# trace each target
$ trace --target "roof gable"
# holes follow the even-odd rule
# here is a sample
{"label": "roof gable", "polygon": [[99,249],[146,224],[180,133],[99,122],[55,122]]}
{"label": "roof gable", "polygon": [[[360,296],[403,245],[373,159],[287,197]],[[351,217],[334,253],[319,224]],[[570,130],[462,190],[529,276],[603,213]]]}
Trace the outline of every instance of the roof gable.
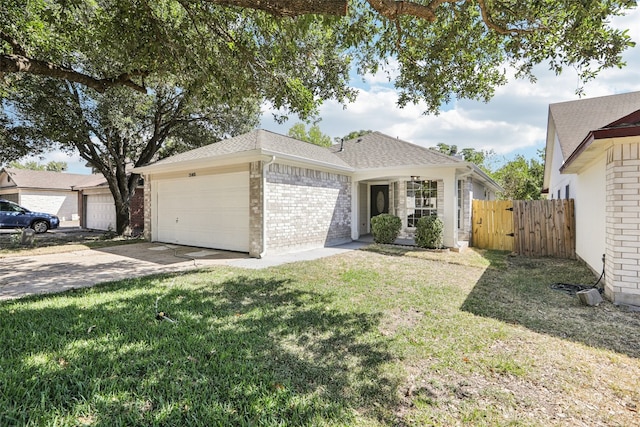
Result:
{"label": "roof gable", "polygon": [[462,165],[467,164],[463,159],[451,156],[378,132],[373,132],[363,136],[349,140],[331,147],[332,152],[355,169],[373,169],[387,167],[422,166]]}
{"label": "roof gable", "polygon": [[626,116],[640,108],[640,91],[635,92],[550,104],[549,109],[549,117],[555,127],[564,160],[568,158],[578,147],[590,131],[602,128]]}
{"label": "roof gable", "polygon": [[257,129],[247,133],[198,148],[163,159],[152,165],[167,165],[222,156],[252,152],[274,155],[280,155],[305,161],[319,162],[341,168],[349,168],[349,165],[326,148],[283,135],[261,129]]}

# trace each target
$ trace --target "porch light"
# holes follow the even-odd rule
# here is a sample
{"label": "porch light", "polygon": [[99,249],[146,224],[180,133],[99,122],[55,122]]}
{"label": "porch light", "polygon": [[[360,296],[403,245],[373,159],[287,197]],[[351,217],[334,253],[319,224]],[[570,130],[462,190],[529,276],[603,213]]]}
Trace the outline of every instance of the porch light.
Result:
{"label": "porch light", "polygon": [[411,181],[418,181],[420,180],[420,176],[411,176]]}

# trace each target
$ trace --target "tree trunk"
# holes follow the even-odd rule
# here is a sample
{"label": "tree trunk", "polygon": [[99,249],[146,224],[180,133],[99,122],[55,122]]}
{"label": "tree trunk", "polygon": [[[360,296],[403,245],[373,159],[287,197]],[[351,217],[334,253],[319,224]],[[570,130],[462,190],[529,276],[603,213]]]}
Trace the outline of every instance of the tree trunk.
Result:
{"label": "tree trunk", "polygon": [[131,237],[130,216],[130,199],[129,197],[126,203],[121,203],[119,207],[116,201],[116,233],[120,236]]}

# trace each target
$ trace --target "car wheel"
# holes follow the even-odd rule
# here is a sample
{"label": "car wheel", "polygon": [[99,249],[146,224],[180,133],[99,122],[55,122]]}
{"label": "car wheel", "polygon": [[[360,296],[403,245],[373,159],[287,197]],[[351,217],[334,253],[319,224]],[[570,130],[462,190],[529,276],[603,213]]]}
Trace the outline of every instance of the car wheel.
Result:
{"label": "car wheel", "polygon": [[39,221],[35,221],[31,226],[32,229],[38,234],[47,232],[49,228],[48,222],[40,220]]}

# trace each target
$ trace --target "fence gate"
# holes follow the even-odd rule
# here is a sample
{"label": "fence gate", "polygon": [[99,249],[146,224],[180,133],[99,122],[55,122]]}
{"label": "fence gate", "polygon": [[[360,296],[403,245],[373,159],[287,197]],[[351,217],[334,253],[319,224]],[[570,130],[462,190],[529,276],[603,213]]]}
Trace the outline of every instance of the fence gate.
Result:
{"label": "fence gate", "polygon": [[550,256],[560,258],[575,258],[575,214],[573,200],[555,200],[515,201],[490,201],[474,200],[472,212],[473,230],[472,243],[474,247],[488,249],[509,250],[519,255],[534,257]]}
{"label": "fence gate", "polygon": [[478,248],[514,251],[514,227],[513,202],[508,200],[496,200],[492,201],[484,200],[473,200],[472,209],[472,245]]}

